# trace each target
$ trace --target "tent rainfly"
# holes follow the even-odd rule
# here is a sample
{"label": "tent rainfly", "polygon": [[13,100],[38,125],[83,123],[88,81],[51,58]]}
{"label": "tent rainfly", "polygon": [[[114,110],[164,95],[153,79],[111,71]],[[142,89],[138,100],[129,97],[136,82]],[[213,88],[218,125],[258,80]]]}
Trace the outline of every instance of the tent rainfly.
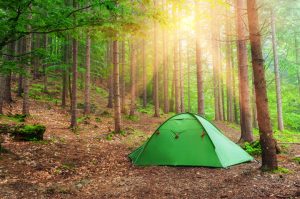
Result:
{"label": "tent rainfly", "polygon": [[131,153],[129,157],[135,165],[145,166],[150,165],[190,166],[220,167],[224,168],[245,162],[251,161],[254,159],[239,146],[223,135],[217,127],[204,118],[198,115],[190,113],[181,113],[170,118],[163,123],[144,144]]}

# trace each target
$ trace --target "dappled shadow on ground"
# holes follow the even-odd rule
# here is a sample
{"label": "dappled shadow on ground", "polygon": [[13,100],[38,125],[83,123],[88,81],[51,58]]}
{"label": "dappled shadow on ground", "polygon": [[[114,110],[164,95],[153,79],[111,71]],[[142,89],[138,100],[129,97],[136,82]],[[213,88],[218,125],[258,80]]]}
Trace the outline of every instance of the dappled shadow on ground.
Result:
{"label": "dappled shadow on ground", "polygon": [[[90,118],[82,124],[78,132],[74,133],[68,129],[69,119],[66,112],[57,107],[47,108],[40,104],[32,112],[32,116],[27,122],[32,123],[41,122],[48,127],[45,136],[46,140],[41,142],[14,142],[7,140],[3,146],[11,152],[0,154],[0,198],[7,198],[261,198],[296,197],[300,182],[299,169],[296,164],[288,158],[288,154],[279,156],[280,165],[290,169],[291,174],[281,174],[261,173],[258,169],[260,165],[257,161],[239,165],[226,169],[218,169],[198,167],[141,167],[133,166],[127,157],[129,153],[150,135],[165,118],[155,118],[141,113],[139,121],[124,120],[124,125],[128,134],[113,137],[109,142],[106,138],[106,134],[113,128],[113,121],[111,117]],[[218,122],[219,127],[224,130],[226,135],[235,141],[239,138],[239,133],[223,124]]]}

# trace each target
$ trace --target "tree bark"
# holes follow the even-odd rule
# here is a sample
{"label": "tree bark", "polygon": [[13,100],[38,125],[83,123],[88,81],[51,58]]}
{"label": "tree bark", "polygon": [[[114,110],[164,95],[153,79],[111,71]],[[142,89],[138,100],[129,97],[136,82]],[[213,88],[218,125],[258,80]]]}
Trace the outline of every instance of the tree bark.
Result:
{"label": "tree bark", "polygon": [[[20,97],[22,97],[23,89],[23,77],[22,73],[19,73],[18,82],[17,96]],[[24,38],[23,38],[18,41],[18,55],[24,54],[25,50]],[[23,68],[23,64],[21,62],[21,58],[18,58],[20,70]]]}
{"label": "tree bark", "polygon": [[[72,44],[73,61],[72,66],[72,88],[71,107],[71,126],[70,124],[71,129],[76,129],[77,125],[77,83],[78,73],[77,69],[78,65],[78,43],[76,39],[74,38],[73,37]],[[73,7],[76,8],[77,8],[77,4],[76,0],[73,0]]]}
{"label": "tree bark", "polygon": [[[43,63],[43,71],[44,75],[43,73],[44,77],[43,75],[44,90],[45,93],[48,93],[48,81],[46,67],[47,69],[47,63]],[[48,38],[47,34],[44,34],[44,48],[46,51],[47,53],[48,42]]]}
{"label": "tree bark", "polygon": [[[153,95],[154,93],[154,117],[158,117],[160,116],[159,101],[158,84],[159,86],[158,71],[158,52],[157,35],[157,22],[155,19],[154,24],[154,55],[153,72],[154,90]],[[156,7],[157,2],[154,0],[154,7]]]}
{"label": "tree bark", "polygon": [[130,116],[134,116],[135,115],[136,107],[136,57],[137,55],[135,45],[132,41],[131,48],[131,99],[130,112]]}
{"label": "tree bark", "polygon": [[145,108],[147,105],[147,73],[146,62],[145,45],[145,41],[143,38],[142,49],[142,58],[143,62],[142,60],[143,74],[143,107]]}
{"label": "tree bark", "polygon": [[[187,52],[186,50],[187,55],[186,53],[187,59],[187,72],[188,88],[187,92],[188,98],[188,112],[191,112],[191,81],[190,74],[191,76],[190,72],[191,73],[190,67],[189,54],[189,46],[187,42],[187,50],[186,48]],[[198,84],[198,81],[197,82]]]}
{"label": "tree bark", "polygon": [[[27,115],[29,115],[29,85],[30,67],[32,62],[31,59],[31,55],[28,59],[27,64],[24,65],[24,68],[25,74],[23,78],[23,99],[22,114]],[[32,44],[31,40],[32,36],[33,35],[29,34],[25,37],[25,51],[26,53],[30,53],[31,52]],[[31,27],[30,25],[27,25],[27,29],[30,33]],[[32,18],[31,13],[28,17],[28,19],[30,19]],[[31,10],[31,4],[29,7],[30,7]]]}
{"label": "tree bark", "polygon": [[177,22],[177,9],[176,5],[174,5],[173,12],[173,16],[175,24],[174,42],[174,78],[175,92],[174,90],[175,98],[175,111],[176,113],[180,113],[181,112],[180,103],[180,88],[178,74],[179,76],[178,59],[178,50],[179,44],[178,39]]}
{"label": "tree bark", "polygon": [[273,9],[271,12],[271,16],[272,42],[273,51],[274,63],[275,82],[276,90],[277,108],[277,115],[278,129],[281,131],[285,130],[284,129],[283,117],[282,108],[282,103],[281,88],[280,75],[279,68],[279,64],[277,50],[276,34],[275,23],[275,15]]}
{"label": "tree bark", "polygon": [[114,113],[115,129],[115,133],[120,133],[121,129],[121,116],[120,97],[120,93],[119,76],[119,72],[118,53],[118,41],[113,41],[113,58],[114,72],[113,76],[114,76]]}
{"label": "tree bark", "polygon": [[[182,58],[182,41],[183,40],[179,39],[179,73],[180,89],[180,110],[182,113],[185,112],[184,99],[184,70]],[[180,31],[180,28],[179,29]]]}
{"label": "tree bark", "polygon": [[71,109],[71,128],[73,128],[73,129],[77,127],[77,75],[78,77],[77,70],[77,64],[78,44],[76,39],[74,37],[72,42],[73,44],[73,56],[72,73],[72,92]]}
{"label": "tree bark", "polygon": [[237,51],[239,75],[240,108],[241,128],[241,135],[240,142],[252,142],[253,140],[252,126],[251,117],[250,100],[249,91],[248,68],[247,48],[246,43],[246,32],[245,27],[243,21],[243,16],[245,12],[243,10],[245,5],[244,0],[237,0],[236,3],[237,8],[236,9],[237,17],[236,15],[237,21],[237,36],[238,34],[237,43]]}
{"label": "tree bark", "polygon": [[111,42],[108,43],[107,60],[108,68],[109,70],[108,85],[109,90],[108,103],[107,107],[109,108],[113,108],[113,92],[114,94],[113,87],[113,67],[111,65],[113,53],[112,48],[113,50],[111,43]]}
{"label": "tree bark", "polygon": [[231,34],[230,27],[230,19],[228,15],[228,11],[226,11],[226,23],[225,27],[226,37],[226,82],[227,90],[226,88],[227,94],[226,92],[227,98],[227,121],[232,122],[233,122],[233,106],[232,101],[233,103],[232,78],[232,64],[234,63],[231,63],[231,44],[232,46],[230,39],[231,39],[230,34]]}
{"label": "tree bark", "polygon": [[125,66],[126,68],[125,59],[125,43],[123,40],[121,43],[121,71],[120,82],[121,102],[121,112],[125,114],[127,113],[126,104],[126,100],[125,93],[126,95],[125,74]]}
{"label": "tree bark", "polygon": [[84,114],[88,115],[89,114],[90,114],[90,81],[91,81],[90,78],[90,60],[91,42],[90,33],[89,29],[87,33],[86,44],[86,63],[85,80],[85,99]]}
{"label": "tree bark", "polygon": [[[11,94],[11,90],[12,72],[10,68],[5,75],[4,82],[5,86],[4,87],[4,101],[9,104],[13,102],[12,96]],[[7,60],[10,62],[14,61],[15,58],[13,57],[16,53],[16,43],[14,42],[10,44],[9,43],[7,50],[8,48],[8,52],[9,56],[7,56]]]}
{"label": "tree bark", "polygon": [[[166,29],[165,28],[161,31],[163,31],[163,83],[164,87],[163,85],[164,106],[164,113],[168,113],[169,111],[169,93],[168,80],[169,82],[168,73],[168,49],[166,33]],[[165,11],[166,11],[165,6],[166,8],[166,0],[163,0],[163,6]]]}
{"label": "tree bark", "polygon": [[233,101],[233,114],[234,122],[237,124],[239,124],[238,115],[237,97],[236,80],[235,70],[234,65],[235,65],[233,51],[233,47],[231,44],[231,56],[232,70],[231,68],[232,74],[232,85]]}
{"label": "tree bark", "polygon": [[219,38],[219,30],[216,29],[219,27],[219,26],[217,22],[216,13],[217,15],[216,7],[217,3],[216,0],[214,0],[212,3],[211,7],[212,15],[211,23],[212,39],[212,48],[213,70],[214,93],[214,98],[215,116],[215,120],[221,120],[220,100],[220,88],[219,79],[220,75],[219,74],[220,58],[219,55],[220,57],[219,49],[220,49],[218,40]]}
{"label": "tree bark", "polygon": [[296,71],[297,69],[296,73],[297,71],[297,78],[298,82],[299,96],[300,94],[300,65],[299,67],[300,63],[300,47],[298,45],[297,35],[295,32],[295,52],[296,56],[295,56],[297,68]]}
{"label": "tree bark", "polygon": [[61,105],[64,109],[66,106],[66,101],[68,90],[68,79],[69,75],[68,74],[69,58],[69,45],[67,43],[69,37],[67,37],[65,38],[64,53],[65,65],[67,65],[68,66],[63,69],[63,74],[61,75],[63,75],[62,79],[63,77],[62,86],[62,100]]}
{"label": "tree bark", "polygon": [[203,85],[203,81],[202,64],[201,57],[200,30],[200,7],[199,2],[195,0],[195,14],[196,34],[196,58],[197,76],[197,96],[198,94],[197,101],[198,108],[197,110],[199,115],[204,115],[204,98]]}
{"label": "tree bark", "polygon": [[4,79],[2,74],[0,74],[0,114],[3,114],[3,106],[4,96],[3,98],[4,90],[4,82],[3,84]]}
{"label": "tree bark", "polygon": [[275,141],[273,137],[273,132],[271,124],[268,106],[267,90],[266,85],[265,74],[263,65],[264,63],[262,52],[261,40],[257,9],[256,0],[247,0],[247,4],[248,18],[250,39],[252,58],[252,64],[254,76],[255,87],[258,122],[260,134],[260,141],[262,148],[262,170],[270,170],[277,169],[278,167],[276,152],[276,145]]}

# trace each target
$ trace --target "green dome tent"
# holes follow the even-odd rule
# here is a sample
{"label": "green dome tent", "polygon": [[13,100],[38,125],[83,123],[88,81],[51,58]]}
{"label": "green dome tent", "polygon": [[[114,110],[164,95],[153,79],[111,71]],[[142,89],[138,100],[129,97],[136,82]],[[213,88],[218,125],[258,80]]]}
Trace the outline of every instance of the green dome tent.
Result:
{"label": "green dome tent", "polygon": [[141,146],[131,153],[129,157],[135,165],[161,165],[184,166],[196,166],[219,167],[227,167],[249,161],[254,159],[240,147],[223,135],[212,123],[200,116],[190,113],[183,113],[174,116],[165,121],[153,134],[146,143]]}

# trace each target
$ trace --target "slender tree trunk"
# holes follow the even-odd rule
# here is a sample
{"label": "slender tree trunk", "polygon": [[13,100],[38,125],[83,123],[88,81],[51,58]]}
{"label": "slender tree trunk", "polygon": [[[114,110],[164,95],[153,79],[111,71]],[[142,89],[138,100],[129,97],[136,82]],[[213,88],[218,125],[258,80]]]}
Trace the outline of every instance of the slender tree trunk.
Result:
{"label": "slender tree trunk", "polygon": [[273,9],[271,12],[271,16],[272,42],[273,49],[274,65],[275,80],[276,88],[277,109],[277,115],[278,129],[281,131],[285,130],[284,129],[283,117],[282,110],[282,105],[281,86],[280,79],[279,64],[277,50],[276,34],[275,23],[275,15]]}
{"label": "slender tree trunk", "polygon": [[136,43],[132,42],[131,47],[131,99],[130,112],[130,116],[134,116],[135,115],[136,107],[136,57],[137,55],[136,51],[135,44]]}
{"label": "slender tree trunk", "polygon": [[232,74],[232,85],[233,101],[233,118],[235,123],[238,124],[239,124],[238,115],[237,98],[236,80],[235,70],[234,65],[235,65],[234,60],[233,50],[233,46],[231,44],[231,56],[232,70],[231,68]]}
{"label": "slender tree trunk", "polygon": [[90,34],[89,29],[87,33],[86,44],[86,64],[85,81],[85,99],[84,114],[89,115],[91,110],[90,109],[90,59],[91,41]]}
{"label": "slender tree trunk", "polygon": [[230,19],[228,15],[228,11],[226,11],[226,23],[225,27],[226,35],[226,82],[227,90],[226,88],[227,94],[227,121],[232,122],[233,122],[233,106],[232,101],[233,103],[232,84],[232,73],[231,68],[232,70],[231,56],[231,45],[232,45],[230,40],[231,38],[229,35],[231,34],[230,27]]}
{"label": "slender tree trunk", "polygon": [[299,67],[300,63],[300,47],[298,45],[297,35],[295,32],[295,52],[296,56],[295,59],[296,57],[297,72],[298,87],[299,91],[299,96],[300,94],[300,65]]}
{"label": "slender tree trunk", "polygon": [[[18,82],[18,86],[17,95],[18,97],[22,97],[23,89],[23,83],[22,85],[23,80],[23,76],[21,72],[19,73]],[[21,38],[18,42],[18,55],[20,55],[24,53],[25,52],[24,43],[24,38]],[[18,58],[20,70],[23,68],[23,64],[21,63],[22,59],[23,58]]]}
{"label": "slender tree trunk", "polygon": [[[48,78],[46,69],[47,65],[47,63],[43,63],[43,71],[44,75],[43,73],[44,77],[43,75],[44,87],[44,92],[47,93],[48,93]],[[47,52],[48,41],[48,37],[47,34],[44,34],[44,48]]]}
{"label": "slender tree trunk", "polygon": [[273,132],[269,113],[266,83],[264,69],[263,64],[264,64],[262,52],[260,31],[257,11],[256,0],[247,0],[248,21],[249,25],[249,29],[251,48],[252,58],[252,62],[254,77],[256,98],[256,102],[258,117],[258,122],[260,134],[260,141],[262,148],[262,170],[270,170],[277,169],[278,166],[276,152],[276,145],[275,141],[273,137]]}
{"label": "slender tree trunk", "polygon": [[78,77],[77,70],[77,65],[78,59],[77,61],[78,47],[78,43],[76,39],[74,37],[73,42],[73,57],[72,74],[72,92],[71,109],[71,128],[76,128],[77,126],[77,75]]}
{"label": "slender tree trunk", "polygon": [[[191,75],[189,59],[189,46],[187,43],[187,55],[186,53],[187,59],[187,71],[188,87],[188,92],[187,90],[188,98],[188,112],[191,112],[191,82],[190,75]],[[198,81],[197,82],[198,84]]]}
{"label": "slender tree trunk", "polygon": [[[72,70],[72,90],[71,109],[71,123],[70,127],[73,129],[76,129],[77,125],[77,81],[78,73],[77,69],[78,61],[78,43],[76,39],[74,37],[72,43],[73,43],[72,48],[73,57]],[[77,8],[77,4],[76,0],[73,0],[73,7],[76,8]]]}
{"label": "slender tree trunk", "polygon": [[196,58],[197,76],[197,96],[198,94],[197,101],[198,108],[197,110],[199,115],[204,115],[204,101],[203,82],[202,64],[201,57],[201,50],[200,31],[200,20],[199,22],[200,16],[200,4],[199,2],[195,0],[195,11],[196,15],[195,19],[196,29]]}
{"label": "slender tree trunk", "polygon": [[240,142],[252,142],[253,140],[252,128],[251,117],[250,100],[249,91],[248,68],[247,48],[246,43],[246,34],[244,25],[243,20],[244,11],[243,10],[245,5],[244,0],[238,0],[236,1],[237,9],[236,7],[237,15],[237,33],[238,37],[237,44],[238,50],[237,48],[238,56],[239,80],[240,102],[240,107],[241,129],[241,135]]}
{"label": "slender tree trunk", "polygon": [[[169,82],[168,75],[168,53],[167,49],[168,49],[166,33],[166,29],[164,27],[163,32],[163,85],[165,86],[163,86],[164,106],[164,113],[168,113],[169,111],[169,95],[168,80]],[[163,0],[163,3],[164,9],[165,11],[166,1],[167,0]]]}
{"label": "slender tree trunk", "polygon": [[127,113],[126,104],[126,99],[125,95],[126,91],[125,82],[125,66],[126,68],[125,59],[125,43],[123,40],[121,43],[121,72],[120,81],[121,87],[120,85],[121,99],[121,112],[125,114]]}
{"label": "slender tree trunk", "polygon": [[[153,70],[153,74],[154,88],[153,86],[154,92],[153,91],[154,97],[154,117],[158,117],[160,116],[159,103],[159,97],[158,88],[159,84],[158,73],[158,52],[157,35],[157,22],[155,19],[154,24],[154,57]],[[154,7],[156,7],[157,2],[154,0]]]}
{"label": "slender tree trunk", "polygon": [[182,41],[183,40],[179,39],[179,73],[180,89],[180,110],[181,112],[185,112],[184,99],[184,70],[182,58]]}
{"label": "slender tree trunk", "polygon": [[217,41],[219,37],[219,32],[217,29],[219,26],[217,22],[216,14],[217,14],[216,8],[217,2],[216,4],[216,0],[214,0],[212,3],[211,7],[212,15],[211,23],[212,39],[212,48],[213,70],[213,74],[214,94],[214,98],[215,116],[215,120],[221,120],[221,117],[220,112],[221,112],[220,108],[220,104],[219,99],[220,101],[219,90],[219,67],[220,63],[219,50],[219,42]]}
{"label": "slender tree trunk", "polygon": [[146,63],[145,45],[145,41],[143,38],[142,49],[142,57],[143,63],[142,61],[143,73],[143,107],[145,108],[147,105],[147,70],[146,65],[145,61]]}
{"label": "slender tree trunk", "polygon": [[119,72],[118,53],[118,41],[113,41],[113,58],[114,72],[113,76],[114,76],[114,113],[115,129],[115,133],[120,133],[121,129],[121,116],[120,97],[120,93],[119,76]]}
{"label": "slender tree trunk", "polygon": [[[27,64],[24,65],[24,68],[25,74],[23,78],[23,85],[24,89],[23,94],[23,101],[22,114],[27,115],[29,115],[29,80],[31,61],[31,55],[28,59]],[[32,36],[32,34],[28,34],[25,38],[25,51],[26,53],[30,53],[31,52],[32,44],[31,40]],[[30,25],[27,25],[27,29],[30,33],[31,27]],[[32,19],[31,13],[28,17],[29,20]],[[30,7],[31,9],[31,4]]]}
{"label": "slender tree trunk", "polygon": [[252,124],[254,128],[258,128],[257,117],[256,102],[255,92],[254,83],[254,77],[252,74],[252,87],[253,85],[252,92],[252,115],[253,121],[252,119]]}
{"label": "slender tree trunk", "polygon": [[172,83],[171,94],[170,103],[169,110],[170,112],[174,112],[175,108],[174,110],[174,104],[175,90],[175,73],[174,71],[176,70],[173,70],[172,79]]}
{"label": "slender tree trunk", "polygon": [[3,113],[3,105],[4,97],[3,99],[4,91],[4,79],[2,74],[0,74],[0,115],[4,114]]}
{"label": "slender tree trunk", "polygon": [[[68,76],[68,67],[66,67],[63,69],[63,73],[62,76],[63,74],[62,91],[62,103],[61,105],[64,109],[66,105],[66,100],[68,91],[67,87],[68,78],[69,74]],[[66,60],[64,60],[66,65],[69,66],[69,46],[70,45],[66,44],[64,46],[64,59]],[[66,43],[68,41],[68,37],[66,37],[65,40]]]}
{"label": "slender tree trunk", "polygon": [[113,108],[113,92],[114,94],[113,87],[113,67],[111,66],[113,53],[112,48],[113,50],[111,43],[112,42],[109,42],[108,47],[108,52],[107,56],[108,56],[107,58],[109,71],[108,86],[109,90],[108,103],[107,107],[109,108]]}
{"label": "slender tree trunk", "polygon": [[[4,101],[10,104],[10,103],[14,102],[13,101],[11,93],[11,87],[12,75],[12,71],[9,69],[6,74],[4,80],[5,78],[4,84],[5,82],[4,91]],[[13,60],[14,62],[14,57],[12,57],[16,54],[15,50],[16,51],[15,47],[16,43],[14,42],[10,44],[9,43],[7,50],[8,51],[7,53],[11,56],[7,56],[7,60],[12,62]]]}
{"label": "slender tree trunk", "polygon": [[175,93],[174,91],[175,97],[175,111],[176,113],[180,113],[181,112],[180,105],[180,88],[178,74],[179,76],[178,58],[178,49],[179,45],[178,38],[177,21],[177,8],[175,4],[173,10],[173,11],[175,26],[174,46],[174,77]]}

